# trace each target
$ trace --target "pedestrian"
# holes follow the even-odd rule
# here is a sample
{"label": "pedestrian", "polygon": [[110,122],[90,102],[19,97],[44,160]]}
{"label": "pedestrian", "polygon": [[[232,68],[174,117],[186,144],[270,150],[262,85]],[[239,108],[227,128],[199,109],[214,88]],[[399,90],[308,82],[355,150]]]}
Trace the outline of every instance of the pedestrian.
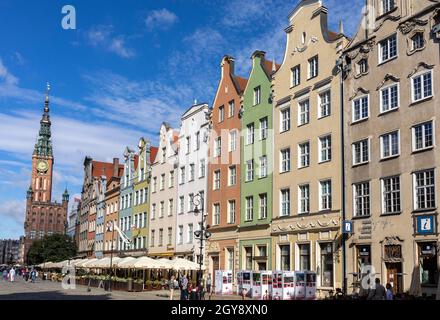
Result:
{"label": "pedestrian", "polygon": [[11,268],[10,272],[9,273],[9,277],[11,282],[14,282],[15,281],[15,277],[16,273],[14,268]]}
{"label": "pedestrian", "polygon": [[5,268],[3,271],[3,280],[6,281],[7,281],[8,277],[8,272]]}
{"label": "pedestrian", "polygon": [[36,277],[36,272],[37,271],[33,270],[31,272],[31,282],[34,283],[35,283]]}
{"label": "pedestrian", "polygon": [[368,300],[385,300],[386,298],[386,290],[384,286],[382,284],[381,286],[380,279],[378,278],[375,279],[375,284],[374,289],[371,289],[368,296]]}
{"label": "pedestrian", "polygon": [[270,295],[268,294],[268,290],[265,290],[265,294],[263,296],[263,300],[270,300]]}
{"label": "pedestrian", "polygon": [[172,275],[170,280],[169,282],[170,296],[170,300],[173,300],[174,291],[175,281],[175,277],[176,276]]}
{"label": "pedestrian", "polygon": [[209,295],[211,292],[211,287],[212,283],[211,276],[209,273],[206,280],[206,288]]}
{"label": "pedestrian", "polygon": [[386,300],[394,300],[394,297],[391,284],[389,283],[387,283],[386,286]]}
{"label": "pedestrian", "polygon": [[181,288],[181,300],[188,300],[188,280],[186,275],[183,275],[181,278],[180,286]]}

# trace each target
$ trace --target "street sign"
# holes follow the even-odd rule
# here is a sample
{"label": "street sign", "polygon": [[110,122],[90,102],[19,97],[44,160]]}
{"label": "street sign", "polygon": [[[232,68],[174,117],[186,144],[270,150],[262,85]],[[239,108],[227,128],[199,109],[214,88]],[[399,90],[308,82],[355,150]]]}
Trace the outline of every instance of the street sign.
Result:
{"label": "street sign", "polygon": [[416,234],[424,235],[429,234],[434,234],[435,232],[435,219],[434,215],[423,215],[421,216],[417,216],[416,219],[416,226],[415,224],[416,230]]}
{"label": "street sign", "polygon": [[353,222],[348,220],[344,220],[343,223],[343,233],[346,234],[352,234],[353,232]]}

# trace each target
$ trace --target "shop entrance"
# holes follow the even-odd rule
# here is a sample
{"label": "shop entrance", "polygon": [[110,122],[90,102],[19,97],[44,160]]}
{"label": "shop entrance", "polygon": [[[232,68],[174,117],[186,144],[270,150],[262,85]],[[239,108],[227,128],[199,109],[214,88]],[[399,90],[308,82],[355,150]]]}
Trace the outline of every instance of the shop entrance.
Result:
{"label": "shop entrance", "polygon": [[398,262],[400,263],[386,263],[387,274],[387,278],[386,282],[391,284],[392,288],[394,294],[398,294],[402,293],[403,286],[402,279],[402,263]]}
{"label": "shop entrance", "polygon": [[212,278],[211,276],[213,286],[215,286],[215,271],[220,269],[219,260],[219,256],[213,256],[211,257],[212,261]]}

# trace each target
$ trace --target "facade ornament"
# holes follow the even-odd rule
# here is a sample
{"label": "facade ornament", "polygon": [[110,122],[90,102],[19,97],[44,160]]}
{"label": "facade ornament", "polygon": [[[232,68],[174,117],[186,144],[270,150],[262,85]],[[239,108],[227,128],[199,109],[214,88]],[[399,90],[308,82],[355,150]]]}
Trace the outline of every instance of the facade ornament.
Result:
{"label": "facade ornament", "polygon": [[306,229],[307,227],[307,225],[302,225],[299,223],[297,223],[297,227],[301,229]]}
{"label": "facade ornament", "polygon": [[420,62],[417,66],[417,67],[413,69],[413,70],[408,76],[408,78],[410,78],[415,74],[422,68],[424,68],[430,70],[434,68],[434,65],[430,65],[424,62]]}
{"label": "facade ornament", "polygon": [[367,94],[369,93],[369,90],[367,90],[361,87],[360,87],[355,90],[353,95],[349,98],[349,100],[353,100],[355,98],[360,94],[358,93]]}
{"label": "facade ornament", "polygon": [[401,15],[393,16],[394,15],[389,15],[385,17],[381,22],[374,30],[374,32],[376,32],[381,29],[381,28],[384,24],[385,22],[389,20],[394,21],[394,22],[399,20],[401,19]]}
{"label": "facade ornament", "polygon": [[398,28],[403,34],[407,34],[411,32],[416,26],[424,26],[428,24],[428,20],[424,20],[416,19],[415,18],[401,24]]}
{"label": "facade ornament", "polygon": [[400,80],[401,79],[391,74],[386,74],[386,75],[379,85],[376,89],[376,91],[378,91],[383,87],[386,82],[390,80],[394,82],[399,82]]}

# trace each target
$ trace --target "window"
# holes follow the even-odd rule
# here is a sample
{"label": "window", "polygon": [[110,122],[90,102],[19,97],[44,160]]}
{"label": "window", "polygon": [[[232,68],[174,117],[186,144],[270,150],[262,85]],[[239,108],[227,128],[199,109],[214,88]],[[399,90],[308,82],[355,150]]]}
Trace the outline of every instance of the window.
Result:
{"label": "window", "polygon": [[309,213],[310,211],[310,187],[308,184],[306,185],[299,186],[299,204],[298,211],[300,214]]}
{"label": "window", "polygon": [[330,90],[324,92],[319,94],[319,110],[318,114],[319,118],[330,116],[331,112],[331,94]]}
{"label": "window", "polygon": [[180,179],[179,184],[184,184],[185,182],[185,168],[184,166],[180,168]]}
{"label": "window", "polygon": [[330,135],[323,137],[319,138],[319,162],[324,162],[331,161],[332,157],[331,149],[332,145],[331,140],[331,135]]}
{"label": "window", "polygon": [[308,167],[310,162],[310,147],[309,142],[305,142],[305,143],[300,144],[298,150],[299,148],[299,152],[298,167],[301,168]]}
{"label": "window", "polygon": [[267,194],[265,193],[259,195],[259,205],[260,203],[259,210],[259,219],[266,219],[267,217]]}
{"label": "window", "polygon": [[163,229],[159,229],[159,244],[157,245],[162,246],[163,246]]}
{"label": "window", "polygon": [[218,170],[214,172],[214,184],[213,189],[215,190],[219,190],[220,188],[220,170]]}
{"label": "window", "polygon": [[438,284],[438,273],[439,271],[437,262],[438,260],[438,252],[437,243],[433,242],[423,242],[418,244],[418,254],[420,269],[420,282],[422,286],[427,285],[436,287]]}
{"label": "window", "polygon": [[254,124],[252,123],[247,125],[247,145],[253,144],[254,142]]}
{"label": "window", "polygon": [[308,60],[308,65],[309,69],[308,70],[309,74],[308,75],[308,79],[310,79],[314,78],[318,76],[318,56],[316,56]]}
{"label": "window", "polygon": [[300,65],[298,65],[291,69],[291,86],[294,87],[300,85],[300,80],[301,74],[300,69]]}
{"label": "window", "polygon": [[319,206],[320,210],[331,210],[332,208],[332,187],[331,180],[327,180],[325,181],[321,181],[320,184],[320,201]]}
{"label": "window", "polygon": [[191,151],[191,141],[190,137],[186,137],[186,154],[189,154]]}
{"label": "window", "polygon": [[233,117],[235,113],[235,104],[234,100],[233,100],[229,102],[229,112],[228,116],[231,117]]}
{"label": "window", "polygon": [[160,178],[160,190],[164,190],[165,186],[165,174],[162,174]]}
{"label": "window", "polygon": [[382,214],[393,214],[401,212],[400,181],[400,177],[398,176],[396,177],[391,177],[385,178],[381,180],[382,184]]}
{"label": "window", "polygon": [[215,141],[215,147],[214,145],[215,151],[214,156],[217,157],[219,157],[221,154],[221,137],[218,137]]}
{"label": "window", "polygon": [[155,246],[155,230],[151,230],[151,235],[150,246],[153,247]]}
{"label": "window", "polygon": [[267,177],[267,156],[264,156],[260,157],[260,173],[259,177],[262,178],[263,178]]}
{"label": "window", "polygon": [[[153,180],[153,187],[152,189],[154,189],[151,191],[156,192],[157,190],[157,177],[154,177]],[[127,208],[127,204],[123,207],[126,208]]]}
{"label": "window", "polygon": [[253,270],[252,264],[253,260],[253,252],[252,247],[246,247],[244,248],[245,252],[245,270]]}
{"label": "window", "polygon": [[381,13],[384,14],[388,13],[389,12],[395,8],[395,0],[381,0],[381,5],[382,3],[381,9],[382,9]]}
{"label": "window", "polygon": [[386,39],[379,42],[379,63],[383,63],[388,61],[396,57],[397,57],[397,36],[396,34]]}
{"label": "window", "polygon": [[434,131],[433,124],[432,122],[428,122],[418,125],[414,126],[412,129],[412,139],[413,151],[419,151],[431,148],[434,146]]}
{"label": "window", "polygon": [[252,181],[254,176],[253,160],[248,160],[246,164],[246,182]]}
{"label": "window", "polygon": [[164,201],[161,201],[160,203],[160,207],[159,218],[163,218],[164,216]]}
{"label": "window", "polygon": [[194,181],[195,177],[195,166],[194,164],[190,164],[190,177],[189,181]]}
{"label": "window", "polygon": [[233,166],[229,167],[229,186],[237,185],[236,184],[236,166]]}
{"label": "window", "polygon": [[395,131],[381,136],[380,138],[381,146],[381,159],[384,159],[397,156],[400,154],[399,131]]}
{"label": "window", "polygon": [[179,245],[183,244],[183,225],[179,225],[178,228],[178,244],[181,244]]}
{"label": "window", "polygon": [[282,110],[281,111],[281,120],[280,131],[281,133],[290,130],[290,108],[286,108]]}
{"label": "window", "polygon": [[369,70],[368,60],[366,59],[361,59],[358,63],[358,74],[364,74],[368,72]]}
{"label": "window", "polygon": [[353,108],[352,113],[353,113],[352,117],[353,117],[352,121],[355,122],[363,120],[368,118],[369,116],[369,98],[368,96],[364,96],[353,101]]}
{"label": "window", "polygon": [[194,210],[194,202],[193,204],[194,198],[194,194],[192,193],[190,193],[188,199],[188,212],[193,212]]}
{"label": "window", "polygon": [[263,140],[267,138],[268,132],[268,118],[266,117],[261,119],[260,120],[260,140]]}
{"label": "window", "polygon": [[290,216],[290,189],[283,189],[285,190],[281,190],[281,216]]}
{"label": "window", "polygon": [[286,148],[286,149],[281,150],[281,158],[280,169],[280,173],[282,173],[290,171],[290,148]]}
{"label": "window", "polygon": [[232,152],[236,150],[237,148],[237,131],[235,130],[231,130],[229,134],[229,151]]}
{"label": "window", "polygon": [[220,204],[214,204],[213,222],[213,225],[219,225],[220,223]]}
{"label": "window", "polygon": [[397,109],[398,109],[399,105],[399,89],[398,84],[395,84],[382,89],[381,88],[380,95],[380,108],[382,113]]}
{"label": "window", "polygon": [[413,102],[416,102],[432,97],[433,93],[432,80],[432,72],[430,71],[423,74],[415,76],[412,79],[412,96]]}
{"label": "window", "polygon": [[195,145],[195,150],[199,150],[200,148],[200,132],[196,132],[195,137],[196,147]]}
{"label": "window", "polygon": [[321,283],[321,287],[333,287],[334,266],[333,249],[332,243],[321,243],[320,246],[320,250],[321,254],[320,257],[321,262],[321,266],[320,271],[321,269],[320,277]]}
{"label": "window", "polygon": [[254,89],[254,106],[260,104],[261,102],[261,87],[259,86],[255,88]]}
{"label": "window", "polygon": [[219,107],[219,117],[218,122],[223,122],[224,120],[224,106],[220,106],[222,107]]}
{"label": "window", "polygon": [[310,113],[310,103],[308,99],[301,102],[299,102],[299,106],[298,113],[299,111],[298,118],[298,125],[304,125],[308,123],[309,123]]}
{"label": "window", "polygon": [[234,270],[234,249],[232,248],[227,248],[227,264],[228,270]]}
{"label": "window", "polygon": [[206,173],[206,163],[205,159],[201,159],[199,165],[199,178],[204,178]]}
{"label": "window", "polygon": [[354,185],[354,216],[357,217],[370,216],[370,186],[369,182],[363,182]]}
{"label": "window", "polygon": [[185,204],[184,200],[184,196],[180,196],[179,199],[179,214],[183,214],[184,212],[184,206],[185,208],[184,202]]}
{"label": "window", "polygon": [[172,216],[173,214],[174,207],[174,203],[173,199],[169,199],[168,204],[168,216]]}
{"label": "window", "polygon": [[280,252],[280,269],[283,270],[290,270],[290,246],[288,245],[281,245],[279,246]]}
{"label": "window", "polygon": [[[262,246],[257,246],[258,251],[259,253],[259,257],[267,257],[267,246],[265,245],[260,245]],[[264,269],[259,269],[262,270],[266,270]]]}
{"label": "window", "polygon": [[172,227],[169,227],[168,230],[168,240],[167,245],[170,246],[172,245],[172,235],[173,235],[172,231]]}
{"label": "window", "polygon": [[228,223],[232,224],[235,223],[236,209],[236,204],[235,200],[229,200],[228,203]]}
{"label": "window", "polygon": [[415,210],[433,209],[436,207],[435,198],[435,179],[434,170],[426,170],[428,171],[423,171],[413,174],[414,184],[414,198]]}
{"label": "window", "polygon": [[357,165],[364,164],[369,162],[369,139],[364,140],[353,143],[352,147],[353,157],[353,165]]}
{"label": "window", "polygon": [[151,220],[154,220],[156,215],[156,204],[152,204],[151,216]]}
{"label": "window", "polygon": [[253,198],[252,196],[250,197],[246,197],[246,215],[245,217],[246,221],[252,221],[253,219]]}
{"label": "window", "polygon": [[425,46],[425,42],[424,37],[422,32],[418,32],[411,38],[412,46],[412,51],[421,49]]}
{"label": "window", "polygon": [[193,243],[193,224],[191,223],[192,224],[188,224],[188,243],[191,244]]}
{"label": "window", "polygon": [[310,270],[311,266],[310,255],[310,245],[308,244],[300,244],[298,245],[299,249],[299,264],[300,270],[304,270],[305,271]]}

